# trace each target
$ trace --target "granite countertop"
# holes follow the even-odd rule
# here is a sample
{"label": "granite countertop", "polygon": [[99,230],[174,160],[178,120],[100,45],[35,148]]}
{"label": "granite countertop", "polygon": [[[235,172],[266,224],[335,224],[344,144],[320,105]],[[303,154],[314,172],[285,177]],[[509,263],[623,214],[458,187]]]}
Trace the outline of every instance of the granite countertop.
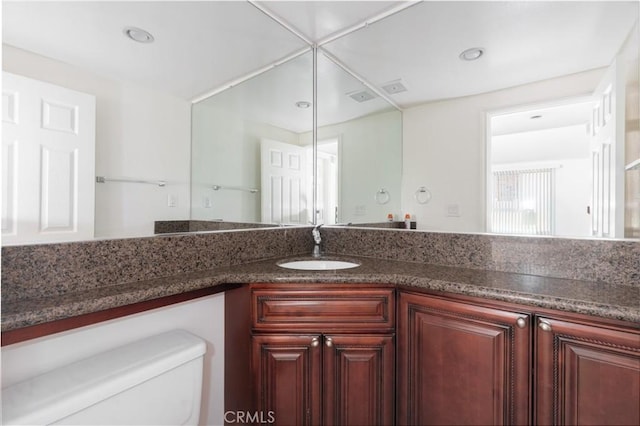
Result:
{"label": "granite countertop", "polygon": [[[262,282],[267,283],[369,283],[392,284],[484,298],[626,321],[640,324],[640,287],[614,285],[606,283],[553,278],[511,273],[441,266],[419,263],[385,260],[352,256],[329,256],[325,259],[351,260],[361,264],[357,268],[326,271],[303,271],[280,268],[277,263],[286,259],[272,259],[157,279],[126,283],[54,296],[22,299],[2,302],[2,331],[12,330],[186,292],[225,284]],[[311,259],[308,257],[294,257],[285,260]]]}

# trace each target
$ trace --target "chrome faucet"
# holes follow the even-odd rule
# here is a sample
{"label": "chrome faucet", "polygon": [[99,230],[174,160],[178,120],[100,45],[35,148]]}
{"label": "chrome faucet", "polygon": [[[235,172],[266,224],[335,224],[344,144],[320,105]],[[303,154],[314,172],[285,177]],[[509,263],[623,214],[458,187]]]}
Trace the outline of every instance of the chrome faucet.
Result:
{"label": "chrome faucet", "polygon": [[320,228],[323,224],[317,224],[319,225],[315,225],[312,231],[312,235],[314,239],[315,244],[312,253],[312,257],[319,257],[321,256],[320,247],[321,239]]}

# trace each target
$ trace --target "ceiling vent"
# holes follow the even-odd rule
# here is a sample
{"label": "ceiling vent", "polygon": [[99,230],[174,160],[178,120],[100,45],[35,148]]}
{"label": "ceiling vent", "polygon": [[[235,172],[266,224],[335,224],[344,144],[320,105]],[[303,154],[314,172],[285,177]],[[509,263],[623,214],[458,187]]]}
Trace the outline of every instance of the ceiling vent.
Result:
{"label": "ceiling vent", "polygon": [[396,94],[402,92],[407,91],[406,87],[403,85],[400,79],[382,85],[382,89],[389,94]]}
{"label": "ceiling vent", "polygon": [[368,101],[377,97],[377,95],[368,89],[367,89],[355,92],[347,93],[347,95],[358,102],[363,102]]}

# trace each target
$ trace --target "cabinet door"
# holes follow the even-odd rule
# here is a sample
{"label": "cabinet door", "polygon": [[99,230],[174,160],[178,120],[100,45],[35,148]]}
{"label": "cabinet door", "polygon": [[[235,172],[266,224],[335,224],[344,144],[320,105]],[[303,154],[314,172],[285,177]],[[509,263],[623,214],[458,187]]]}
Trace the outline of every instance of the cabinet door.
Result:
{"label": "cabinet door", "polygon": [[579,425],[640,425],[640,334],[539,317],[536,332],[536,424]]}
{"label": "cabinet door", "polygon": [[346,335],[324,335],[324,425],[389,425],[394,423],[395,356],[394,335]]}
{"label": "cabinet door", "polygon": [[504,424],[528,424],[530,420],[529,390],[530,384],[530,316],[524,314],[466,304],[424,295],[401,293],[398,314],[398,424],[428,425],[467,424],[499,425]]}
{"label": "cabinet door", "polygon": [[322,350],[319,345],[320,335],[253,335],[252,340],[252,357],[255,392],[255,405],[258,414],[264,419],[275,420],[272,424],[279,425],[317,425],[322,423],[322,376]]}

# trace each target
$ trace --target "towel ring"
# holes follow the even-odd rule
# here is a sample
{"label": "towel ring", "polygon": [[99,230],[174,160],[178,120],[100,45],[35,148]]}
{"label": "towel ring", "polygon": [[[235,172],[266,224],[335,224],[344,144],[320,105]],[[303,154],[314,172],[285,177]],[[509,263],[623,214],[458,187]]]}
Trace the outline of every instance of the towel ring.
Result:
{"label": "towel ring", "polygon": [[390,195],[388,191],[384,188],[380,188],[376,193],[374,198],[377,204],[383,205],[388,203],[390,199]]}
{"label": "towel ring", "polygon": [[431,192],[425,187],[423,186],[417,189],[414,195],[414,197],[419,204],[426,204],[431,200],[432,196]]}

